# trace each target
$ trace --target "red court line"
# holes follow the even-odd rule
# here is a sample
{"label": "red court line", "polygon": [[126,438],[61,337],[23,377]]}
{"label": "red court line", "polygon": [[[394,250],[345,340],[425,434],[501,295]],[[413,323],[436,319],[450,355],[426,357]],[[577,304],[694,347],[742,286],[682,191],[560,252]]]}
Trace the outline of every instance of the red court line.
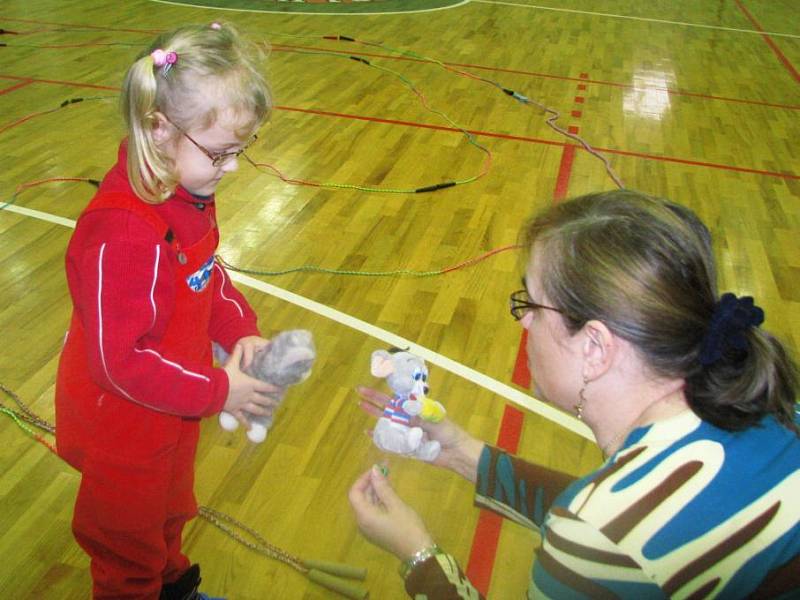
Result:
{"label": "red court line", "polygon": [[114,31],[136,33],[144,33],[155,34],[160,33],[165,30],[159,29],[136,29],[116,28],[105,26],[99,26],[83,24],[62,23],[28,19],[13,18],[2,16],[0,16],[0,20],[41,25],[50,25],[62,27],[70,27],[109,31]]}
{"label": "red court line", "polygon": [[512,376],[512,382],[517,385],[525,389],[529,389],[531,382],[531,374],[528,365],[528,357],[526,348],[527,338],[527,330],[523,328],[516,359],[514,369]]}
{"label": "red court line", "polygon": [[53,112],[57,109],[50,109],[48,110],[42,111],[30,114],[22,118],[12,122],[5,125],[0,126],[0,135],[6,131],[24,123],[38,116],[48,114]]}
{"label": "red court line", "polygon": [[20,83],[4,89],[0,90],[0,95],[2,95],[24,87],[25,87],[33,82],[29,80],[27,80]]}
{"label": "red court line", "polygon": [[554,192],[554,200],[558,201],[566,198],[574,160],[576,146],[569,145],[564,147],[557,177],[556,186]]}
{"label": "red court line", "polygon": [[[671,162],[709,168],[762,175],[786,179],[800,179],[800,175],[727,165],[681,158],[614,149],[594,147],[596,151],[664,162]],[[295,107],[276,106],[276,109],[360,120],[390,124],[424,128],[461,133],[460,129],[444,126],[434,125],[397,120],[386,119],[311,109],[303,109]],[[520,136],[475,130],[467,130],[470,134],[500,139],[566,147],[574,145],[568,142],[547,140],[526,136]],[[584,148],[576,146],[579,150]]]}
{"label": "red court line", "polygon": [[[447,65],[451,66],[491,71],[526,75],[536,77],[570,81],[580,81],[615,87],[633,89],[634,85],[598,80],[590,80],[587,73],[580,73],[578,78],[543,73],[464,63],[455,63],[443,62]],[[672,95],[682,95],[712,100],[759,105],[792,110],[800,110],[800,105],[792,105],[754,100],[742,99],[663,88],[653,87],[648,89],[664,91]],[[309,46],[273,43],[270,47],[275,51],[301,49],[323,51],[342,54],[350,54],[416,62],[429,62],[424,60],[408,57],[362,52],[353,52]],[[53,22],[36,20],[0,17],[6,20],[25,23],[85,28],[100,30],[151,34],[163,31],[159,29],[135,29]]]}
{"label": "red court line", "polygon": [[[342,118],[396,125],[437,130],[442,131],[463,133],[460,129],[452,127],[400,120],[358,115],[313,109],[305,109],[297,107],[275,106],[275,110],[283,110],[293,112],[297,112]],[[476,135],[508,140],[529,142],[548,145],[561,146],[569,145],[565,142],[541,139],[527,136],[521,136],[476,130],[465,130],[472,134]]]}
{"label": "red court line", "polygon": [[[497,514],[487,510],[481,510],[473,537],[466,574],[481,594],[488,596],[502,525],[502,518]],[[514,455],[517,451],[524,420],[523,412],[506,404],[496,445]],[[553,197],[553,202],[558,202],[567,196],[576,147],[572,145],[565,145],[563,150]],[[523,328],[511,382],[527,388],[531,382],[526,346],[528,331]],[[588,78],[587,74],[581,73],[582,78]],[[570,130],[577,129],[570,125]]]}
{"label": "red court line", "polygon": [[[596,151],[664,162],[669,162],[736,172],[747,173],[792,180],[800,180],[800,175],[784,172],[777,172],[744,167],[739,167],[716,163],[629,151],[595,147]],[[280,110],[325,116],[428,129],[451,132],[462,133],[459,129],[451,127],[399,120],[379,118],[352,114],[284,106],[276,106],[275,110]],[[563,141],[546,140],[529,136],[522,136],[477,130],[466,130],[472,134],[478,136],[515,141],[565,147],[574,145]],[[65,81],[26,78],[0,74],[0,79],[9,79],[75,87],[119,91],[120,88]]]}
{"label": "red court line", "polygon": [[762,37],[769,46],[780,61],[790,73],[797,82],[800,83],[800,74],[771,38],[760,25],[758,22],[742,3],[741,0],[735,0],[737,5],[758,31],[761,32]]}
{"label": "red court line", "polygon": [[710,162],[679,158],[660,155],[650,155],[650,154],[598,147],[594,147],[595,150],[603,153],[614,154],[664,162],[669,162],[736,172],[755,174],[785,179],[796,180],[800,180],[800,175],[794,173],[769,171],[744,167],[739,167]]}
{"label": "red court line", "polygon": [[502,517],[492,512],[481,509],[475,529],[465,574],[475,587],[484,597],[488,596],[496,553],[499,542],[500,533],[502,526]]}
{"label": "red court line", "polygon": [[32,83],[44,83],[54,85],[60,85],[70,87],[100,89],[119,92],[120,88],[116,87],[91,84],[79,82],[67,81],[59,80],[41,79],[0,74],[0,79],[5,79],[25,81]]}
{"label": "red court line", "polygon": [[[467,566],[465,573],[476,588],[486,597],[488,593],[503,518],[494,513],[486,510],[481,510],[474,534]],[[505,406],[497,441],[497,447],[513,454],[517,452],[524,419],[524,413],[508,404]]]}
{"label": "red court line", "polygon": [[[573,81],[626,89],[639,89],[637,85],[601,80],[593,80],[583,76],[577,77],[563,76],[531,71],[479,65],[466,63],[442,62],[447,66],[520,75],[565,81]],[[792,110],[800,110],[800,105],[795,105],[728,97],[673,89],[647,85],[646,89],[657,91],[662,91],[671,95],[693,97],[702,99],[764,106]],[[319,51],[347,55],[361,56],[422,63],[428,63],[429,61],[410,57],[355,51],[348,51],[309,46],[282,44],[271,44],[272,51],[283,51],[290,52],[294,49]]]}

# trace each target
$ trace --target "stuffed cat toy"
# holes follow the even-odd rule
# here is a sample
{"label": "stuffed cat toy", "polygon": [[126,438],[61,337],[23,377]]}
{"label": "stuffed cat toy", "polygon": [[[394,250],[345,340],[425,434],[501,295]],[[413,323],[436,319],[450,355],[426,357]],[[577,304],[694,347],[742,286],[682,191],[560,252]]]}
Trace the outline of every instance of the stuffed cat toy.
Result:
{"label": "stuffed cat toy", "polygon": [[[281,401],[288,386],[302,382],[309,376],[316,356],[316,352],[311,333],[305,330],[289,330],[276,335],[271,341],[270,345],[257,351],[250,366],[242,372],[281,388],[276,400]],[[246,435],[253,443],[260,443],[264,441],[273,422],[273,416],[259,416],[247,414],[251,426]],[[232,414],[222,411],[219,417],[220,424],[225,430],[234,431],[240,424]],[[228,354],[218,345],[214,343],[214,355],[221,364],[227,360]]]}
{"label": "stuffed cat toy", "polygon": [[372,353],[371,362],[371,372],[373,376],[385,378],[393,393],[392,399],[386,406],[373,431],[373,442],[382,450],[415,457],[428,462],[435,460],[441,449],[438,441],[428,439],[427,435],[422,428],[410,426],[411,417],[416,416],[432,422],[438,422],[443,419],[446,411],[440,403],[427,398],[428,388],[427,384],[428,370],[423,359],[411,353],[397,349],[392,349],[388,351],[378,350]]}

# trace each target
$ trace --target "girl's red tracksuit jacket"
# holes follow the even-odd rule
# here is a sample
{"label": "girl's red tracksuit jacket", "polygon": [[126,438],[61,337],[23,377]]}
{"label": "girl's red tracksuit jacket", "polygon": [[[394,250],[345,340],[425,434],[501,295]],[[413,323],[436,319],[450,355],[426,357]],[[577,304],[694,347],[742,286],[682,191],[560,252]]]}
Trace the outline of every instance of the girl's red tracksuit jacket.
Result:
{"label": "girl's red tracksuit jacket", "polygon": [[164,204],[150,205],[137,198],[129,185],[126,170],[126,149],[121,145],[118,161],[102,182],[97,193],[79,219],[66,254],[66,273],[74,310],[59,365],[56,390],[57,448],[60,456],[83,473],[72,522],[76,539],[90,556],[95,597],[157,597],[162,584],[176,580],[190,565],[181,550],[181,528],[197,511],[193,490],[194,464],[200,418],[221,412],[228,393],[227,373],[212,366],[211,341],[219,342],[228,352],[241,336],[259,335],[254,312],[213,257],[219,241],[213,198],[199,199],[180,187]]}

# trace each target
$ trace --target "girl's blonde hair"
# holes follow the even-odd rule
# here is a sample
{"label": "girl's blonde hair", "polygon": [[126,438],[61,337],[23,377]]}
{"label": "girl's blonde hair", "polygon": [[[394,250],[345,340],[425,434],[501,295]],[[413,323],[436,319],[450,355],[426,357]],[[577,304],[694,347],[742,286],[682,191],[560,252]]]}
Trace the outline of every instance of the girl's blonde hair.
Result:
{"label": "girl's blonde hair", "polygon": [[523,231],[524,245],[531,251],[536,244],[535,259],[543,262],[541,285],[548,301],[563,312],[565,325],[574,335],[591,319],[601,320],[617,335],[633,343],[654,374],[686,380],[685,393],[693,412],[722,429],[737,430],[751,426],[767,415],[773,415],[788,428],[798,431],[794,423],[798,385],[798,370],[782,343],[761,328],[749,327],[746,333],[747,352],[743,358],[739,352],[727,353],[711,365],[702,365],[700,357],[719,298],[710,232],[692,211],[677,204],[630,190],[620,190],[582,196],[560,204],[537,216]]}
{"label": "girl's blonde hair", "polygon": [[[121,97],[121,108],[128,130],[128,147],[127,170],[132,188],[139,197],[149,203],[161,203],[173,193],[178,183],[178,176],[173,159],[155,143],[153,132],[158,122],[157,113],[161,113],[183,131],[212,126],[223,113],[239,125],[236,134],[243,141],[253,134],[259,125],[269,117],[272,107],[272,93],[259,68],[265,54],[255,45],[245,41],[232,26],[214,23],[213,25],[187,26],[158,36],[147,50],[141,53],[126,74]],[[175,53],[178,59],[167,67],[155,65],[151,53],[157,49]]]}

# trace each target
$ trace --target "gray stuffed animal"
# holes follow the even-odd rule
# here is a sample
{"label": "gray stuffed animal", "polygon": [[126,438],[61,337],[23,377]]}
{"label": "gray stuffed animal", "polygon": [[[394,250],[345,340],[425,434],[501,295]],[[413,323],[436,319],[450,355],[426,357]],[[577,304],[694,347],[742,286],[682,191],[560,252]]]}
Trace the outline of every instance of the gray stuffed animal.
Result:
{"label": "gray stuffed animal", "polygon": [[[246,374],[281,388],[276,400],[281,401],[288,386],[302,382],[309,376],[316,356],[316,352],[311,332],[304,330],[289,330],[276,335],[271,341],[270,345],[257,351],[250,366],[243,370]],[[254,443],[262,443],[273,423],[273,417],[251,415],[246,413],[251,426],[246,436]],[[239,423],[235,417],[224,410],[219,417],[220,424],[225,430],[232,431],[238,427]],[[224,363],[229,355],[218,345],[214,344],[214,355],[220,363]]]}
{"label": "gray stuffed animal", "polygon": [[441,403],[428,398],[428,369],[423,359],[412,353],[394,348],[388,351],[378,349],[371,354],[371,372],[373,376],[385,378],[394,395],[384,409],[384,413],[378,420],[373,431],[373,442],[382,450],[414,457],[429,462],[435,460],[440,451],[440,445],[438,441],[428,439],[426,432],[420,427],[410,425],[411,417],[418,416],[425,421],[438,422],[444,418],[446,412]]}

